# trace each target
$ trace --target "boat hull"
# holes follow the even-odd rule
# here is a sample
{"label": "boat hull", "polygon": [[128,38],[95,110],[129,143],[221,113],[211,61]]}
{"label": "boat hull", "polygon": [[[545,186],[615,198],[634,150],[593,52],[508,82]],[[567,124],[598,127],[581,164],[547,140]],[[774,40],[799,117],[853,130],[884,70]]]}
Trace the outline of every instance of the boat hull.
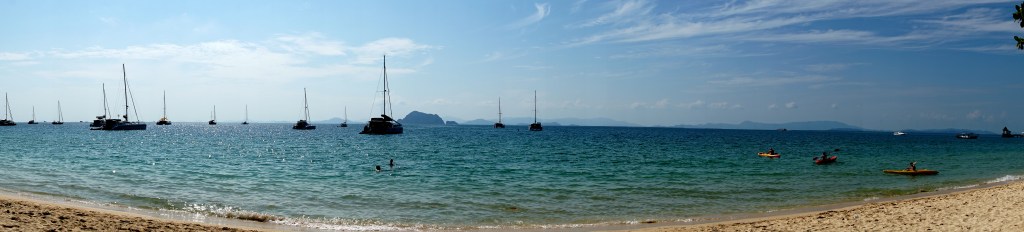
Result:
{"label": "boat hull", "polygon": [[155,123],[157,124],[155,125],[171,125],[173,124],[169,121],[159,121]]}
{"label": "boat hull", "polygon": [[530,125],[529,128],[530,131],[543,131],[543,126],[539,123],[534,123]]}
{"label": "boat hull", "polygon": [[505,128],[505,125],[502,123],[495,123],[494,126],[494,128]]}
{"label": "boat hull", "polygon": [[0,126],[13,126],[17,125],[16,123],[10,120],[6,120],[0,120]]}
{"label": "boat hull", "polygon": [[771,154],[763,152],[759,152],[758,155],[758,156],[762,157],[775,158],[780,158],[781,156],[782,155],[778,153],[774,154]]}

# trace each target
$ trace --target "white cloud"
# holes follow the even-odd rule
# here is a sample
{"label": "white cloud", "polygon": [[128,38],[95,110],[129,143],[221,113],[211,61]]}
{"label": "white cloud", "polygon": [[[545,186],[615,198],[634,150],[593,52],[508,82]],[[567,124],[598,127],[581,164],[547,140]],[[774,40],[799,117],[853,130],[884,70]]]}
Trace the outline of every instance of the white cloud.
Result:
{"label": "white cloud", "polygon": [[838,109],[838,105],[837,103],[833,103],[831,106],[832,109]]}
{"label": "white cloud", "polygon": [[289,50],[299,52],[306,52],[319,55],[327,55],[334,56],[346,54],[345,50],[346,48],[342,42],[326,40],[320,33],[310,33],[303,35],[288,35],[280,36],[275,40],[287,42],[281,46]]}
{"label": "white cloud", "polygon": [[513,23],[506,26],[511,29],[519,28],[537,23],[542,20],[550,14],[550,7],[548,3],[535,3],[536,12],[533,14]]}
{"label": "white cloud", "polygon": [[797,104],[794,102],[789,102],[785,104],[785,108],[790,109],[798,108]]}
{"label": "white cloud", "polygon": [[969,119],[974,120],[979,118],[983,116],[982,112],[979,110],[975,110],[971,112],[969,112],[966,116],[966,118]]}
{"label": "white cloud", "polygon": [[32,57],[30,54],[26,53],[16,53],[4,52],[0,52],[0,61],[22,61],[31,59]]}
{"label": "white cloud", "polygon": [[[913,21],[911,26],[903,28],[903,33],[878,33],[876,28],[833,28],[803,32],[795,32],[790,28],[801,28],[817,22],[859,18],[868,18],[913,15],[951,11],[983,4],[1001,2],[994,0],[964,1],[931,1],[924,3],[917,1],[887,1],[879,0],[857,1],[807,0],[788,1],[762,0],[731,2],[715,7],[691,9],[687,11],[654,12],[655,3],[639,0],[619,2],[606,13],[568,28],[600,28],[590,35],[568,40],[569,47],[599,43],[639,42],[713,36],[720,36],[732,41],[763,41],[797,43],[835,43],[909,47],[913,48],[938,44],[944,41],[977,37],[967,32],[977,31],[1000,32],[1015,30],[1008,26],[1011,22],[997,17],[1006,17],[999,10],[970,9],[965,13],[936,20]],[[920,29],[922,24],[941,25],[945,30]]]}
{"label": "white cloud", "polygon": [[[568,27],[581,28],[590,27],[607,24],[622,23],[627,22],[640,16],[647,15],[653,10],[654,6],[643,0],[632,0],[624,2],[620,5],[613,6],[614,10],[598,17],[576,25],[571,25]],[[614,3],[618,2],[609,2]]]}
{"label": "white cloud", "polygon": [[736,77],[723,80],[712,80],[708,83],[723,85],[742,86],[756,87],[763,86],[772,86],[811,83],[821,83],[838,81],[842,78],[823,76],[813,76],[777,77],[779,78],[763,78],[741,77]]}
{"label": "white cloud", "polygon": [[777,104],[770,104],[769,106],[768,104],[768,109],[771,110],[777,109],[778,108]]}
{"label": "white cloud", "polygon": [[645,108],[648,109],[663,109],[667,108],[670,104],[669,103],[669,99],[662,99],[653,103],[641,102],[635,102],[630,105],[630,108],[635,109]]}

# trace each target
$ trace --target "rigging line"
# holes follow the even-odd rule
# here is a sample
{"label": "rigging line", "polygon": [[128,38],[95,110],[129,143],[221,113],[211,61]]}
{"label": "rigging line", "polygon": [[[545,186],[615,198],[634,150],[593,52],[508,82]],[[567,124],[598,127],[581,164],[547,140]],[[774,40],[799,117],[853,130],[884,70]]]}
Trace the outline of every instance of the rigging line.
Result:
{"label": "rigging line", "polygon": [[134,101],[134,97],[131,91],[130,87],[126,80],[126,88],[128,88],[128,93],[130,97],[129,97],[131,100],[132,108],[135,114],[136,122],[141,122],[137,112],[137,108],[135,103]]}

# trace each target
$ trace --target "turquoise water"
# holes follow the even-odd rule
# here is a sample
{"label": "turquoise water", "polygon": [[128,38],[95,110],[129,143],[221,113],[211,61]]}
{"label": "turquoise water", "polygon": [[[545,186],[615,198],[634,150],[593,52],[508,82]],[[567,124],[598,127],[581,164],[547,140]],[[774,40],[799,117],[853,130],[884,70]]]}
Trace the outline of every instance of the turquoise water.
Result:
{"label": "turquoise water", "polygon": [[[46,124],[0,127],[0,188],[67,197],[147,209],[172,210],[211,215],[268,214],[276,217],[275,223],[328,229],[365,230],[509,228],[539,228],[626,224],[641,221],[680,221],[708,215],[760,212],[915,193],[1014,178],[1024,173],[1024,139],[1003,139],[991,134],[976,140],[959,140],[950,135],[910,135],[897,137],[883,132],[703,130],[666,128],[548,127],[542,132],[529,132],[524,125],[499,130],[484,126],[432,127],[407,125],[405,134],[385,136],[359,135],[360,125],[344,128],[323,125],[312,131],[291,130],[289,124],[216,125],[179,123],[169,126],[150,125],[146,131],[89,131],[86,123],[70,123],[60,126]],[[918,168],[941,170],[938,176],[912,177],[882,174],[881,169],[902,169],[911,161],[918,161]],[[811,159],[823,151],[840,148],[838,163],[816,167]],[[772,146],[783,155],[780,159],[763,159],[755,154]],[[390,169],[388,159],[394,159],[397,165]],[[379,164],[385,171],[373,171]]]}

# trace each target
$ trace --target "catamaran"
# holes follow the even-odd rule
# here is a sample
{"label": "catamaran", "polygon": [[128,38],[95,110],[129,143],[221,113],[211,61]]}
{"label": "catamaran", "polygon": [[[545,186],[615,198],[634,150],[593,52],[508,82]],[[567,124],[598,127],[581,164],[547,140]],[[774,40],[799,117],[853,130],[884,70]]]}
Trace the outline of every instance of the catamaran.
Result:
{"label": "catamaran", "polygon": [[386,67],[386,55],[383,62],[383,89],[382,93],[383,99],[381,118],[371,118],[369,122],[364,127],[360,134],[403,134],[403,125],[387,115],[389,107],[388,102],[389,97]]}
{"label": "catamaran", "polygon": [[96,117],[90,125],[90,129],[93,130],[99,130],[103,128],[104,122],[109,114],[109,108],[105,90],[105,84],[106,83],[102,84],[103,102],[103,115],[100,116],[96,116]]}
{"label": "catamaran", "polygon": [[125,100],[125,108],[126,110],[123,116],[124,120],[107,118],[104,120],[102,126],[97,128],[100,130],[146,130],[146,124],[142,122],[138,121],[134,122],[130,122],[128,114],[129,112],[129,103],[128,99],[130,94],[126,76],[126,69],[123,63],[122,67],[123,75],[124,90]]}
{"label": "catamaran", "polygon": [[10,109],[9,102],[6,92],[5,94],[5,118],[2,120],[0,120],[0,126],[15,126],[16,124],[13,120],[13,115]]}
{"label": "catamaran", "polygon": [[541,131],[544,129],[543,128],[540,122],[537,121],[537,97],[536,92],[535,90],[534,113],[534,121],[531,125],[530,123],[529,130],[532,131]]}
{"label": "catamaran", "polygon": [[500,98],[499,96],[498,103],[498,123],[497,121],[494,125],[494,128],[505,128],[505,126],[502,122],[501,114],[502,116],[501,109]]}
{"label": "catamaran", "polygon": [[297,122],[294,126],[293,124],[293,129],[302,130],[309,130],[316,129],[316,125],[310,125],[308,121],[309,119],[308,101],[306,95],[306,90],[304,87],[304,108],[305,118],[297,121]]}
{"label": "catamaran", "polygon": [[163,117],[155,124],[158,125],[170,125],[173,123],[167,118],[166,113],[166,91],[164,91],[163,98]]}

